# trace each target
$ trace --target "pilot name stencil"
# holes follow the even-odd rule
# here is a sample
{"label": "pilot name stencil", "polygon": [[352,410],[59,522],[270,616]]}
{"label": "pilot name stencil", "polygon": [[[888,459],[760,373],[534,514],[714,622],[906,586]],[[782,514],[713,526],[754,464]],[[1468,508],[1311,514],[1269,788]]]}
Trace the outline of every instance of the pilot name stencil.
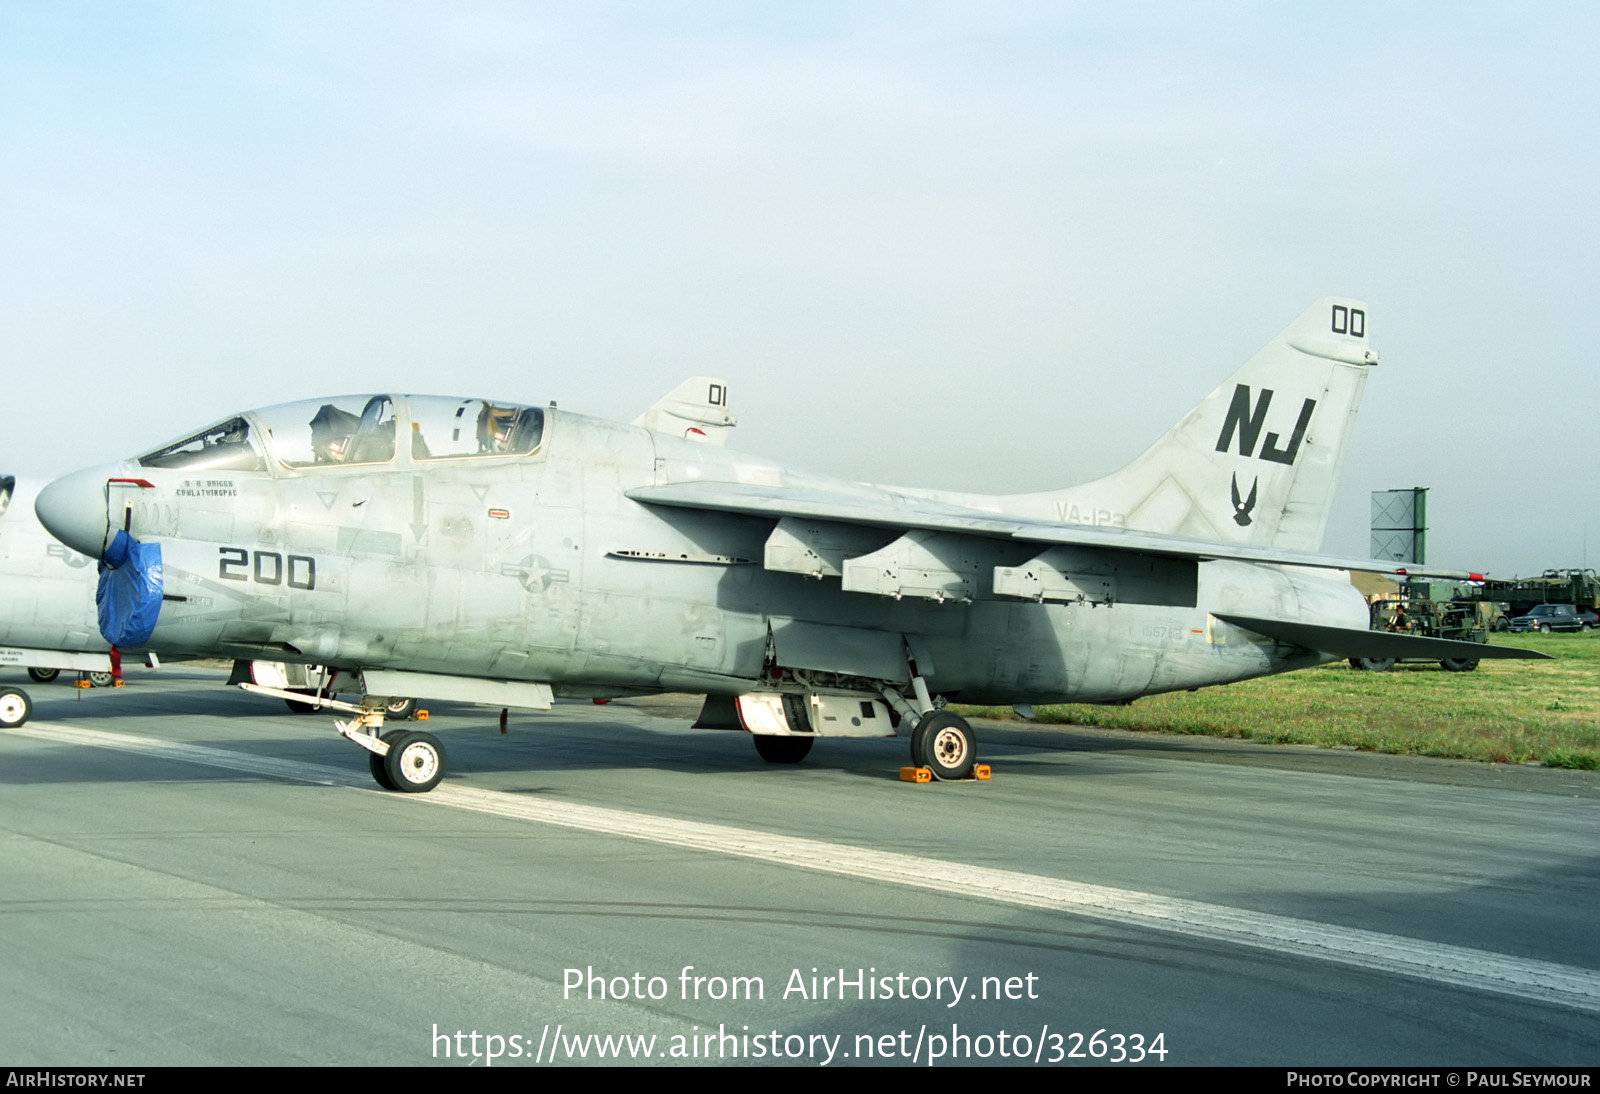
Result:
{"label": "pilot name stencil", "polygon": [[174,491],[175,495],[181,497],[237,497],[236,483],[232,480],[182,480]]}

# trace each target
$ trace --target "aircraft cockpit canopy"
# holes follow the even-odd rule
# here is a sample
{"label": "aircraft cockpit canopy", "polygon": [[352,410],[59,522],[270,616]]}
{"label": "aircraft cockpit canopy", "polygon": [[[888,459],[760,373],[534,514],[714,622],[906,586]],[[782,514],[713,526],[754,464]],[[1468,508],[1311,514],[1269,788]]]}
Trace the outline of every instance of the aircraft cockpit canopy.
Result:
{"label": "aircraft cockpit canopy", "polygon": [[397,452],[397,435],[408,418],[409,455],[414,461],[530,454],[538,449],[543,439],[544,411],[538,407],[438,396],[359,395],[288,403],[236,416],[139,457],[139,463],[145,467],[204,470],[266,470],[268,455],[287,468],[306,469],[330,465],[371,465],[393,462]]}
{"label": "aircraft cockpit canopy", "polygon": [[170,443],[138,458],[140,465],[153,468],[260,471],[266,469],[266,463],[257,439],[253,437],[250,424],[243,416],[235,416],[199,432]]}
{"label": "aircraft cockpit canopy", "polygon": [[524,455],[534,452],[541,444],[544,427],[544,412],[542,408],[490,402],[486,400],[414,395],[407,398],[412,420],[411,454],[414,459],[435,459],[503,455]]}
{"label": "aircraft cockpit canopy", "polygon": [[394,403],[387,394],[301,401],[256,411],[254,415],[267,429],[269,449],[279,462],[294,469],[333,464],[373,464],[391,462],[395,454],[397,421]]}

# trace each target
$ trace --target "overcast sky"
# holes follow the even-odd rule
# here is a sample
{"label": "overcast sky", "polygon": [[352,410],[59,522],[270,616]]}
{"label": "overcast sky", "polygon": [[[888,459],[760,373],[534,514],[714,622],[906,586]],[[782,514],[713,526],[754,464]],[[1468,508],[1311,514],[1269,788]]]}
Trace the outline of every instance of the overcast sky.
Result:
{"label": "overcast sky", "polygon": [[381,390],[479,394],[628,419],[694,372],[726,377],[740,421],[732,446],[846,478],[993,492],[1047,489],[1097,477],[1133,457],[1312,301],[1332,293],[1366,298],[1381,364],[1371,379],[1325,549],[1365,556],[1370,490],[1430,486],[1430,559],[1509,574],[1600,563],[1600,389],[1595,365],[1600,8],[1591,4],[540,3],[6,2],[0,12],[0,469],[41,478],[142,450],[238,409],[320,395]]}

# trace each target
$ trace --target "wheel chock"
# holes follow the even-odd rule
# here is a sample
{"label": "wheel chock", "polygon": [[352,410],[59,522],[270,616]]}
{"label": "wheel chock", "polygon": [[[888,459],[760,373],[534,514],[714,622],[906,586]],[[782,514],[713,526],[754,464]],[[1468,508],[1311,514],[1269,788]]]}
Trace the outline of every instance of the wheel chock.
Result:
{"label": "wheel chock", "polygon": [[88,680],[83,679],[73,681],[73,687],[87,689],[93,686]]}
{"label": "wheel chock", "polygon": [[[904,766],[899,769],[899,780],[914,783],[929,783],[933,781],[933,774],[930,768],[924,767]],[[975,764],[967,778],[979,781],[985,781],[990,779],[992,775],[990,764]]]}
{"label": "wheel chock", "polygon": [[418,721],[427,721],[429,718],[429,712],[424,709],[419,710],[415,710],[413,716],[413,720]]}

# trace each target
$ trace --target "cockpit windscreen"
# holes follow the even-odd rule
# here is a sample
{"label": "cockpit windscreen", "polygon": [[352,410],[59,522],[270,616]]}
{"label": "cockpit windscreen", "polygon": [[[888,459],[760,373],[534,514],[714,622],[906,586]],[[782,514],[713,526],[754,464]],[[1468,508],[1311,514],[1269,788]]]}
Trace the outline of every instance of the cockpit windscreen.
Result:
{"label": "cockpit windscreen", "polygon": [[234,417],[199,432],[168,444],[139,458],[139,463],[144,467],[177,469],[254,471],[265,470],[266,464],[248,421],[242,417]]}

